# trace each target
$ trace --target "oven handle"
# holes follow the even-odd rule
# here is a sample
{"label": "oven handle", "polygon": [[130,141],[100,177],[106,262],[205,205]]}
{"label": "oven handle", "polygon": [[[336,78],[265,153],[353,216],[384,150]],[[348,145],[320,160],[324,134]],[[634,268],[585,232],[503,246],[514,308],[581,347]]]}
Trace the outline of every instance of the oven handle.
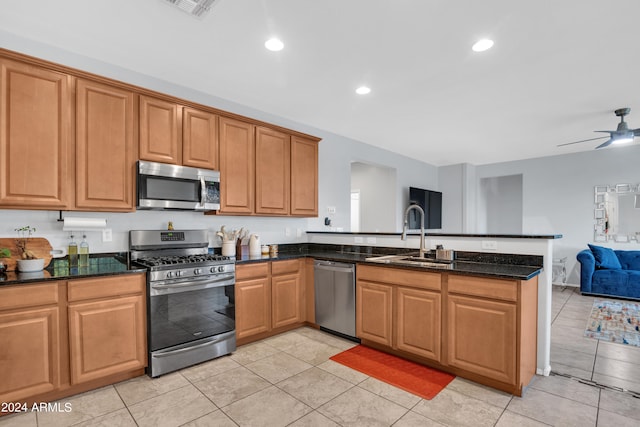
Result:
{"label": "oven handle", "polygon": [[[208,280],[200,282],[190,281],[182,283],[160,284],[150,284],[151,288],[158,289],[177,289],[187,287],[191,287],[198,286],[204,288],[214,284],[218,284],[219,286],[233,284],[234,280],[235,274],[228,274],[219,278],[213,279]],[[228,283],[221,283],[226,282]]]}
{"label": "oven handle", "polygon": [[201,197],[200,203],[202,207],[204,207],[206,202],[207,192],[205,178],[204,176],[200,176],[200,182],[201,190],[200,199]]}
{"label": "oven handle", "polygon": [[171,356],[182,353],[195,350],[200,348],[209,346],[217,343],[222,339],[218,338],[199,344],[175,350],[172,350],[160,353],[156,352],[153,355],[153,357],[158,357],[158,358]]}

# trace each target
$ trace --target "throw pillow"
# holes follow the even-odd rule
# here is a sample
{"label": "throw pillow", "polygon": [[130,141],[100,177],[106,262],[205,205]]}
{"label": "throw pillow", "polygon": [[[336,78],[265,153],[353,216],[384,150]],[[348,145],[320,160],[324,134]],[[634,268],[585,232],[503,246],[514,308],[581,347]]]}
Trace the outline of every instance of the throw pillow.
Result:
{"label": "throw pillow", "polygon": [[596,267],[600,268],[613,269],[623,269],[617,256],[613,250],[609,248],[588,244],[594,256],[596,263]]}

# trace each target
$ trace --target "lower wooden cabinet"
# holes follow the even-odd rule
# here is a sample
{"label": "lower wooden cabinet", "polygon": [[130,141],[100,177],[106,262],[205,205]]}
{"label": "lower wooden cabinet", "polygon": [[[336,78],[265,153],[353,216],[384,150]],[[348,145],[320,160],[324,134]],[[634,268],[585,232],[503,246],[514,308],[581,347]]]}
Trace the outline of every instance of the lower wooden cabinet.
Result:
{"label": "lower wooden cabinet", "polygon": [[397,349],[437,361],[441,360],[441,296],[440,292],[402,287],[397,287],[397,316],[396,333],[397,341],[396,345]]}
{"label": "lower wooden cabinet", "polygon": [[460,368],[510,384],[515,383],[516,365],[516,304],[506,302],[486,300],[456,295],[450,295],[448,299],[448,361],[449,365]]}
{"label": "lower wooden cabinet", "polygon": [[236,336],[240,345],[273,334],[283,332],[283,329],[296,327],[305,321],[304,258],[284,261],[267,261],[258,263],[242,264],[236,266],[235,302],[236,312]]}
{"label": "lower wooden cabinet", "polygon": [[537,276],[527,281],[478,277],[447,273],[438,274],[431,272],[360,264],[357,269],[357,335],[364,343],[417,360],[446,371],[519,395],[535,374],[537,349]]}
{"label": "lower wooden cabinet", "polygon": [[14,402],[27,397],[52,391],[60,387],[60,335],[59,312],[58,307],[36,307],[5,314],[0,314],[0,372],[0,402]]}
{"label": "lower wooden cabinet", "polygon": [[271,299],[269,269],[269,262],[255,264],[237,265],[236,270],[235,298],[236,318],[236,336],[238,340],[254,335],[267,332],[271,329]]}
{"label": "lower wooden cabinet", "polygon": [[76,384],[93,380],[110,375],[135,369],[145,367],[147,359],[145,340],[146,340],[145,327],[146,316],[145,309],[145,297],[141,295],[129,296],[74,304],[69,307],[69,322],[71,383]]}
{"label": "lower wooden cabinet", "polygon": [[390,347],[393,345],[392,327],[393,323],[392,315],[393,293],[393,287],[389,285],[369,282],[359,280],[357,284],[356,301],[356,333],[358,337],[372,341]]}
{"label": "lower wooden cabinet", "polygon": [[357,284],[356,333],[359,338],[397,350],[403,351],[436,361],[441,359],[441,274],[382,267],[359,265],[357,271]]}
{"label": "lower wooden cabinet", "polygon": [[304,302],[303,297],[303,287],[301,265],[300,260],[294,260],[272,262],[272,277],[271,281],[272,299],[272,326],[274,329],[293,324],[298,324],[303,322],[303,306]]}
{"label": "lower wooden cabinet", "polygon": [[144,274],[124,275],[18,285],[0,287],[0,402],[27,402],[50,401],[143,374],[147,361],[146,330],[146,279]]}

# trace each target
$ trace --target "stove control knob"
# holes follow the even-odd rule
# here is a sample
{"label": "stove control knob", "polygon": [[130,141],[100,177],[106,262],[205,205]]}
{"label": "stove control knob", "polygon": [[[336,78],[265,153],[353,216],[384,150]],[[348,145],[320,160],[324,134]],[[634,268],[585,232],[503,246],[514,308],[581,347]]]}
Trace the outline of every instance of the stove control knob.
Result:
{"label": "stove control knob", "polygon": [[170,271],[169,273],[168,271],[166,277],[169,278],[173,277],[173,272]]}
{"label": "stove control knob", "polygon": [[215,273],[217,270],[217,268],[215,267],[211,267],[210,270],[211,273]]}
{"label": "stove control knob", "polygon": [[203,271],[199,268],[195,268],[197,269],[194,269],[194,275],[200,275],[202,272]]}
{"label": "stove control knob", "polygon": [[225,267],[223,266],[219,266],[217,269],[218,272],[223,272],[225,271]]}
{"label": "stove control knob", "polygon": [[183,272],[179,270],[175,272],[176,277],[178,277],[182,276],[182,274]]}

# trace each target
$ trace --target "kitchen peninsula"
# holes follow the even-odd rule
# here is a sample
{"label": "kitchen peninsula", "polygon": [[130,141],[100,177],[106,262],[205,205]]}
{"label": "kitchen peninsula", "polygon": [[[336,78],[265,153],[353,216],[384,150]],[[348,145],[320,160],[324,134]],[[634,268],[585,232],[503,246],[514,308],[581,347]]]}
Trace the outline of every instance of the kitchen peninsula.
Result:
{"label": "kitchen peninsula", "polygon": [[[427,232],[425,238],[427,247],[433,248],[437,245],[442,245],[446,248],[461,251],[538,255],[543,257],[542,270],[538,276],[537,349],[537,374],[547,376],[551,371],[550,356],[551,334],[552,274],[553,248],[553,242],[563,236],[559,234],[532,234],[528,235],[506,234],[488,234],[434,233]],[[416,248],[419,240],[417,234],[411,235],[412,239],[405,241],[400,240],[400,233],[361,233],[322,231],[308,231],[309,243],[342,244],[361,244],[396,247],[401,248]]]}

